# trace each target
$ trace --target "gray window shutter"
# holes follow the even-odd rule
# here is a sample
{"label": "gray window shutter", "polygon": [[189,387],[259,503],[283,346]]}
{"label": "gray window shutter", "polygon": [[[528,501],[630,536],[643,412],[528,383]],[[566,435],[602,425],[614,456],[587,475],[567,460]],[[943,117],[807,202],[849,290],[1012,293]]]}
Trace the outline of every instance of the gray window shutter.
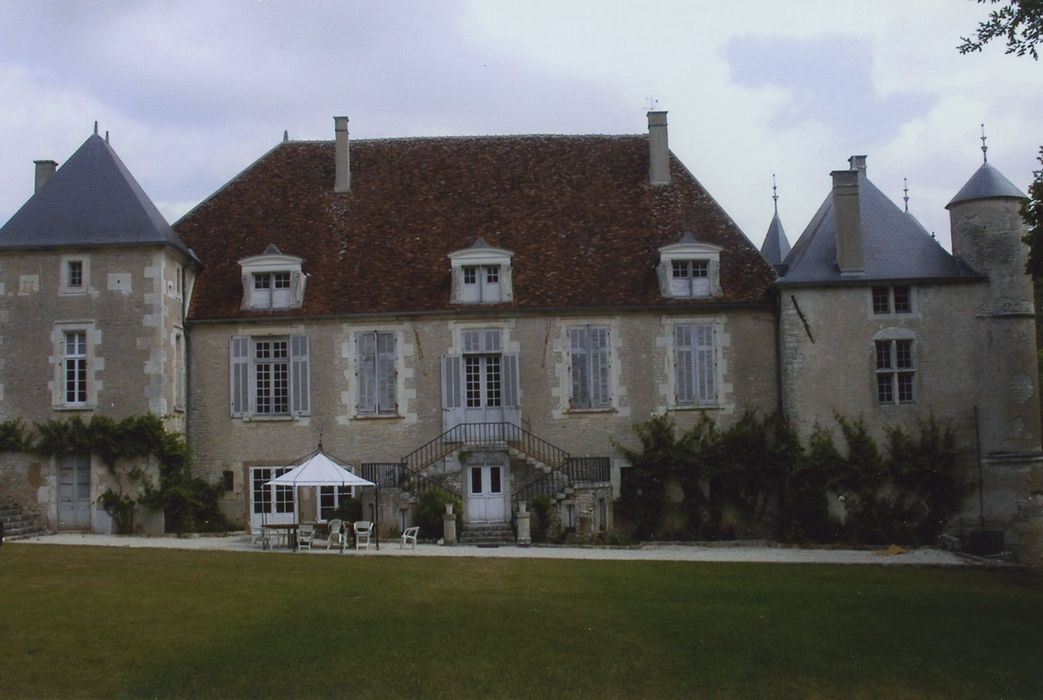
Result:
{"label": "gray window shutter", "polygon": [[673,296],[671,281],[672,270],[670,262],[662,259],[657,266],[657,273],[661,294],[664,297],[669,298]]}
{"label": "gray window shutter", "polygon": [[504,407],[508,408],[520,408],[520,390],[519,361],[518,354],[502,354],[503,370]]}
{"label": "gray window shutter", "polygon": [[310,415],[310,401],[309,340],[307,336],[301,335],[290,336],[290,356],[291,384],[290,388],[291,402],[290,410],[292,415]]}
{"label": "gray window shutter", "polygon": [[442,359],[442,372],[443,388],[442,392],[444,409],[453,410],[460,409],[462,405],[462,357],[458,355],[444,355]]}
{"label": "gray window shutter", "polygon": [[243,336],[233,336],[230,340],[230,409],[232,417],[242,417],[246,415],[249,409],[248,399],[250,347],[249,337]]}
{"label": "gray window shutter", "polygon": [[357,356],[357,410],[359,414],[371,414],[377,412],[377,359],[376,334],[371,332],[356,334]]}
{"label": "gray window shutter", "polygon": [[710,324],[702,324],[694,327],[695,332],[694,345],[696,364],[697,393],[696,397],[699,404],[716,404],[714,336],[714,327]]}
{"label": "gray window shutter", "polygon": [[693,368],[694,358],[692,343],[692,337],[693,327],[686,325],[676,325],[675,330],[675,400],[678,405],[690,405],[695,403],[695,384]]}
{"label": "gray window shutter", "polygon": [[463,266],[455,266],[451,268],[452,289],[451,294],[451,303],[461,303],[463,295],[462,289],[463,287]]}
{"label": "gray window shutter", "polygon": [[395,333],[380,333],[375,335],[377,340],[377,362],[376,366],[377,384],[378,412],[382,414],[396,414],[398,410],[397,403],[396,338]]}
{"label": "gray window shutter", "polygon": [[590,375],[589,358],[589,339],[587,327],[569,329],[570,349],[571,408],[589,408],[591,404],[589,373]]}
{"label": "gray window shutter", "polygon": [[503,265],[501,268],[501,280],[502,300],[506,302],[509,301],[513,301],[512,267],[509,265]]}
{"label": "gray window shutter", "polygon": [[611,406],[609,329],[604,327],[589,329],[590,360],[591,372],[591,406],[595,408],[607,408]]}

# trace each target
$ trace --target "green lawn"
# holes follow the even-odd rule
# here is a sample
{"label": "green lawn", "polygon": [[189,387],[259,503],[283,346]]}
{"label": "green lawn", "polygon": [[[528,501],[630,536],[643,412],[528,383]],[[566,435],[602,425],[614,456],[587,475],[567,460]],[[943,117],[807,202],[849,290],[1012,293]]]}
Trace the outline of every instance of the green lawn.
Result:
{"label": "green lawn", "polygon": [[1034,574],[974,570],[695,563],[305,556],[7,544],[0,551],[0,697],[515,697],[534,696],[617,697],[1043,697],[1043,579]]}

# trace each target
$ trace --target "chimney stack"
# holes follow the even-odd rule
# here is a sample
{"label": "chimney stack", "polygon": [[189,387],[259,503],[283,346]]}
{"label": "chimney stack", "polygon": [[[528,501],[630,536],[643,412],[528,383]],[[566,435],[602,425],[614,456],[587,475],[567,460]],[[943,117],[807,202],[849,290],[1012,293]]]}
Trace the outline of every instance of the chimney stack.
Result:
{"label": "chimney stack", "polygon": [[649,171],[652,186],[668,185],[671,183],[666,111],[649,111],[647,115],[648,119],[650,164]]}
{"label": "chimney stack", "polygon": [[832,194],[836,227],[836,258],[841,274],[856,274],[864,272],[863,245],[860,216],[859,175],[865,168],[865,156],[854,156],[851,160],[852,169],[845,171],[835,171],[831,173],[833,184]]}
{"label": "chimney stack", "polygon": [[864,176],[867,171],[867,163],[866,165],[867,155],[853,155],[848,158],[849,170],[861,172]]}
{"label": "chimney stack", "polygon": [[349,118],[345,116],[335,116],[335,161],[336,171],[334,191],[338,193],[351,192],[351,180],[348,125]]}
{"label": "chimney stack", "polygon": [[52,160],[35,160],[35,186],[34,193],[39,191],[49,180],[56,173],[57,163]]}

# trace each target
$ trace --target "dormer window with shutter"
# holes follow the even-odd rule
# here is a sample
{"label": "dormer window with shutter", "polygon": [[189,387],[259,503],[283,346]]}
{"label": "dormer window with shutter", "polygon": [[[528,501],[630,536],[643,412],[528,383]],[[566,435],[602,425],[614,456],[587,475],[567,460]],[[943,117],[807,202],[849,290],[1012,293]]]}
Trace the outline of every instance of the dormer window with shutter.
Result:
{"label": "dormer window with shutter", "polygon": [[287,309],[298,308],[302,305],[306,281],[306,277],[301,270],[302,258],[285,255],[274,245],[270,245],[264,254],[240,260],[243,282],[243,309]]}
{"label": "dormer window with shutter", "polygon": [[480,236],[471,247],[459,250],[449,254],[453,282],[451,302],[461,304],[477,304],[500,303],[514,300],[511,280],[511,251],[491,247]]}
{"label": "dormer window with shutter", "polygon": [[698,242],[691,234],[687,234],[677,243],[659,248],[660,260],[657,268],[661,292],[665,298],[711,298],[722,294],[720,282],[720,247]]}

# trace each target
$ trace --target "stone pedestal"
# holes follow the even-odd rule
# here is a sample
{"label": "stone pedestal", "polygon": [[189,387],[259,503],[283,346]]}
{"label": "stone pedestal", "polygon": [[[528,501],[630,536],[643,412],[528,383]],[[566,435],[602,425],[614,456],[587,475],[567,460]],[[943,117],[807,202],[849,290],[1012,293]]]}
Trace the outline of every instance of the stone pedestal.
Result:
{"label": "stone pedestal", "polygon": [[531,533],[530,524],[531,514],[526,509],[525,503],[521,502],[519,511],[516,515],[517,533],[517,544],[520,546],[529,546],[531,543]]}
{"label": "stone pedestal", "polygon": [[452,505],[446,505],[446,512],[443,516],[443,528],[444,530],[443,541],[445,545],[454,545],[457,543],[456,520],[453,510]]}
{"label": "stone pedestal", "polygon": [[582,513],[577,516],[576,529],[576,535],[580,538],[590,538],[593,533],[593,520],[591,514],[587,513]]}

